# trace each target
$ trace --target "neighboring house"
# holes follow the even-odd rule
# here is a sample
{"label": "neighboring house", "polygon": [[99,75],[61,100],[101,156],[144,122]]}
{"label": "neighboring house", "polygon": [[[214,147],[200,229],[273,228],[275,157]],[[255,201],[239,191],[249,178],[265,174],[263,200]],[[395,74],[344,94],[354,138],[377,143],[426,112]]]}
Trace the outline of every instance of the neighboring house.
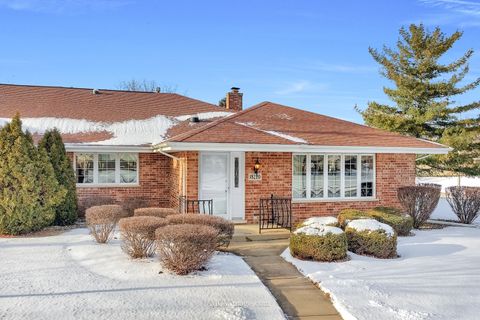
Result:
{"label": "neighboring house", "polygon": [[332,215],[344,208],[368,208],[376,206],[398,206],[397,187],[415,184],[415,154],[445,154],[449,148],[439,144],[400,135],[270,102],[264,102],[243,110],[242,95],[237,87],[227,94],[225,108],[176,94],[15,85],[0,85],[0,122],[8,121],[17,111],[21,115],[24,125],[37,138],[48,128],[56,127],[62,132],[67,151],[71,154],[77,178],[77,190],[80,203],[91,197],[107,196],[119,201],[135,198],[147,199],[151,205],[176,207],[180,196],[184,195],[191,199],[214,199],[214,214],[231,219],[253,221],[259,205],[259,199],[273,195],[293,197],[293,219],[301,219],[314,215]]}

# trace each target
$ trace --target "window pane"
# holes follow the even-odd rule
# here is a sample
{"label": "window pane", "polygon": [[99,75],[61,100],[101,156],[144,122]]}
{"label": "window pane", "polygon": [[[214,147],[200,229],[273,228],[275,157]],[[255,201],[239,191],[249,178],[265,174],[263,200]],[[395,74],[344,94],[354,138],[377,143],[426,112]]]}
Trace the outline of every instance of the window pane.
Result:
{"label": "window pane", "polygon": [[311,158],[311,198],[320,198],[324,197],[324,155],[312,155]]}
{"label": "window pane", "polygon": [[239,187],[239,159],[240,158],[236,157],[234,159],[234,187],[237,188]]}
{"label": "window pane", "polygon": [[137,181],[137,155],[135,154],[121,154],[120,157],[120,183],[136,183]]}
{"label": "window pane", "polygon": [[328,158],[328,197],[340,197],[341,193],[340,194],[341,182],[341,155],[329,155]]}
{"label": "window pane", "polygon": [[77,183],[93,183],[94,158],[92,154],[76,154],[76,169],[75,167]]}
{"label": "window pane", "polygon": [[115,183],[115,169],[116,163],[115,158],[115,154],[99,154],[98,157],[98,183]]}
{"label": "window pane", "polygon": [[345,197],[356,197],[357,195],[357,156],[351,155],[345,155],[345,191]]}
{"label": "window pane", "polygon": [[306,198],[306,155],[294,155],[293,160],[293,198]]}
{"label": "window pane", "polygon": [[364,197],[372,197],[373,195],[373,185],[374,179],[373,170],[374,172],[373,163],[373,156],[361,156],[361,196]]}

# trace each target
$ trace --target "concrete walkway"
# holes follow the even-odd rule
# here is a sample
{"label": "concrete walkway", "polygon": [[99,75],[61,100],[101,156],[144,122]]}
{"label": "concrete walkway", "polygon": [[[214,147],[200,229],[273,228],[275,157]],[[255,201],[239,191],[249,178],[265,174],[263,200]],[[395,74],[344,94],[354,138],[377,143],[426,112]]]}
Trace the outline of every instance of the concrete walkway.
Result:
{"label": "concrete walkway", "polygon": [[337,320],[342,319],[327,296],[308,279],[303,276],[294,266],[284,260],[280,255],[288,246],[288,241],[289,233],[283,230],[278,230],[264,231],[260,236],[254,226],[250,225],[237,225],[234,238],[229,247],[228,250],[238,255],[242,256],[262,281],[269,289],[289,319],[322,320]]}

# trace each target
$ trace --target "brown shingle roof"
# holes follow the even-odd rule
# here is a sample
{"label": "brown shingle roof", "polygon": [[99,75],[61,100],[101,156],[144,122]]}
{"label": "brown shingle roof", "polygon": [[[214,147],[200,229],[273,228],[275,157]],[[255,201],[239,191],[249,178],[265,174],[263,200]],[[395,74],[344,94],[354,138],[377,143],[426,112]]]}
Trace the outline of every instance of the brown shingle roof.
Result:
{"label": "brown shingle roof", "polygon": [[219,111],[225,110],[215,105],[173,93],[161,93],[128,91],[99,89],[98,94],[93,94],[93,89],[60,87],[0,84],[0,117],[10,118],[19,112],[22,117],[50,117],[80,119],[85,119],[93,121],[116,122],[135,119],[139,120],[153,117],[157,115],[175,116],[202,112]]}
{"label": "brown shingle roof", "polygon": [[[269,144],[303,144],[325,146],[361,146],[384,147],[433,148],[445,148],[445,146],[430,142],[342,120],[270,102],[264,102],[238,113],[232,116],[215,121],[205,126],[171,138],[169,142],[183,142],[202,143],[206,142],[217,143],[246,143]],[[277,135],[284,136],[288,138],[281,138]]]}
{"label": "brown shingle roof", "polygon": [[[91,121],[111,123],[132,120],[139,120],[148,119],[160,115],[170,117],[209,112],[221,112],[226,110],[212,104],[173,93],[142,92],[99,89],[97,94],[93,94],[93,89],[44,86],[0,84],[0,118],[11,118],[18,112],[22,118],[40,118],[47,117],[77,119],[85,119]],[[85,143],[101,141],[111,138],[111,133],[103,131],[99,132],[92,132],[69,134],[63,134],[64,142],[77,143]],[[167,131],[167,138],[202,126],[211,122],[213,120],[203,120],[198,123],[190,124],[188,120],[179,123]]]}

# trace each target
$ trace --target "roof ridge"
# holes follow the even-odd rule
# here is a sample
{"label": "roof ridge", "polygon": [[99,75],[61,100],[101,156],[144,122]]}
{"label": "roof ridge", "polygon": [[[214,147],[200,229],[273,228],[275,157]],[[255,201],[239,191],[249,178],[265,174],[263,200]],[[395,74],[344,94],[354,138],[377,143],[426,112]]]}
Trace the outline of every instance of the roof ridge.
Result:
{"label": "roof ridge", "polygon": [[172,137],[163,142],[166,142],[174,138],[179,141],[182,141],[193,136],[227,121],[231,120],[247,113],[258,109],[268,104],[269,103],[265,101],[258,104],[254,105],[249,108],[245,109],[230,116],[225,117],[214,121],[209,124],[203,126]]}
{"label": "roof ridge", "polygon": [[0,82],[0,86],[22,87],[41,88],[63,89],[82,90],[94,90],[94,89],[102,91],[124,92],[127,93],[138,93],[159,94],[163,94],[176,95],[186,97],[186,96],[176,93],[172,92],[165,92],[145,91],[131,90],[119,89],[97,88],[91,87],[93,88],[83,87],[75,87],[71,86],[69,87],[57,85],[45,85],[23,84],[1,83]]}

